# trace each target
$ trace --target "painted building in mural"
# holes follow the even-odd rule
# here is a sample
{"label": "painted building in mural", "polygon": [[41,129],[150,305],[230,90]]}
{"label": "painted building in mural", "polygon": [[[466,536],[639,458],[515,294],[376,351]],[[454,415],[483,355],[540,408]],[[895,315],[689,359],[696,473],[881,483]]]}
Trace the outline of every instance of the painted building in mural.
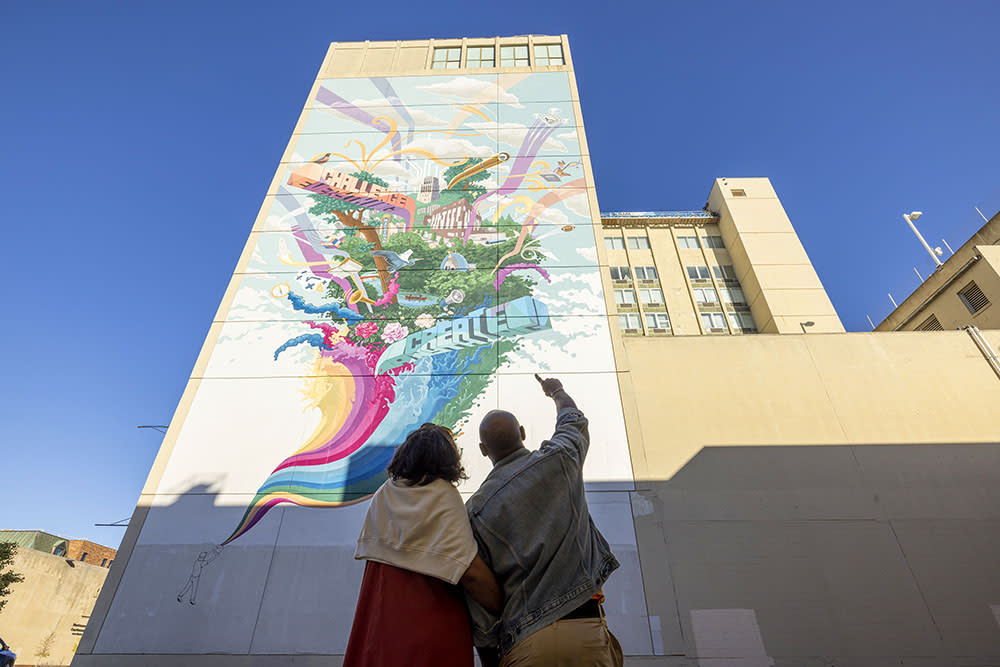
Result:
{"label": "painted building in mural", "polygon": [[[552,433],[552,405],[539,400],[534,372],[560,377],[591,420],[592,444],[584,471],[590,511],[622,564],[605,587],[607,617],[631,664],[677,665],[689,658],[704,665],[855,664],[911,658],[1000,655],[1000,575],[993,555],[1000,546],[1000,431],[989,407],[1000,401],[1000,382],[979,342],[961,332],[847,335],[768,179],[716,179],[704,211],[600,213],[566,36],[331,44],[178,407],[73,664],[180,665],[227,655],[234,664],[292,664],[295,660],[336,661],[346,646],[363,565],[352,559],[367,499],[385,479],[385,468],[402,436],[426,421],[454,430],[470,477],[459,490],[470,495],[490,469],[477,447],[476,426],[487,410],[501,407],[518,414],[533,445]],[[450,213],[446,235],[434,223]]]}

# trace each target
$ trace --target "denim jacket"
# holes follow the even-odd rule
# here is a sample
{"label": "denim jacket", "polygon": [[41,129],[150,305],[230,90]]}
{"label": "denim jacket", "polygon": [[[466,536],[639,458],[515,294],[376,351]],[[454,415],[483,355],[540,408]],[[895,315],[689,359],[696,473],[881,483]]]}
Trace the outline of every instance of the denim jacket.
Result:
{"label": "denim jacket", "polygon": [[481,556],[496,576],[504,593],[504,607],[499,620],[468,597],[475,645],[485,647],[498,647],[502,656],[522,639],[559,619],[595,595],[609,576],[619,565],[608,544],[591,519],[585,497],[582,469],[589,445],[588,421],[580,410],[568,408],[558,412],[555,434],[535,451],[522,449],[497,462],[478,491],[467,501],[466,507]]}

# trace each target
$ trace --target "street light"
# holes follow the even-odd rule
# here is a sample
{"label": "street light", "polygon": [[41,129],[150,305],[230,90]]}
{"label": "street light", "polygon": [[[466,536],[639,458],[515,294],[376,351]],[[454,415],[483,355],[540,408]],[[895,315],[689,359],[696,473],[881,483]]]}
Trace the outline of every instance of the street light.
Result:
{"label": "street light", "polygon": [[943,265],[938,257],[944,253],[940,247],[932,249],[914,225],[914,221],[920,218],[923,212],[918,211],[914,211],[908,214],[903,214],[903,218],[907,223],[935,262],[937,266]]}
{"label": "street light", "polygon": [[815,325],[815,322],[811,321],[802,321],[804,322],[800,322],[800,327],[801,327],[804,334],[807,333],[806,328],[807,327],[811,327]]}

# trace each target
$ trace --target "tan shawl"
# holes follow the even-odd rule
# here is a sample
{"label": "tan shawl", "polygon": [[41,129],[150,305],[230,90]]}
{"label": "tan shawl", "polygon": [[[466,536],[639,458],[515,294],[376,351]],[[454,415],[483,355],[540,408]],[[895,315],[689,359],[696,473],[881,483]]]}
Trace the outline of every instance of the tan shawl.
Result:
{"label": "tan shawl", "polygon": [[453,485],[440,479],[423,486],[411,486],[390,479],[377,490],[371,501],[358,542],[355,558],[380,562],[423,574],[456,584],[468,568],[478,551],[461,495]]}

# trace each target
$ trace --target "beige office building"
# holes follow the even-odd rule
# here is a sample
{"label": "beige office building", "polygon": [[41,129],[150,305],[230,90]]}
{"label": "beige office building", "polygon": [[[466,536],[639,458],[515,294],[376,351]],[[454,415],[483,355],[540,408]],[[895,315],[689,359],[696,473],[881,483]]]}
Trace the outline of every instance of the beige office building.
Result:
{"label": "beige office building", "polygon": [[989,307],[1000,299],[1000,213],[997,213],[932,273],[876,327],[875,331],[937,331],[974,326],[980,329],[1000,329],[1000,311]]}
{"label": "beige office building", "polygon": [[704,211],[602,212],[602,233],[611,284],[609,310],[618,313],[618,324],[625,335],[677,335],[844,332],[843,327],[768,178],[720,178],[713,185]]}
{"label": "beige office building", "polygon": [[[503,407],[519,416],[533,448],[553,429],[552,406],[539,394],[533,373],[560,377],[590,419],[591,445],[583,471],[591,515],[622,564],[604,587],[606,616],[631,665],[726,667],[1000,665],[1000,366],[994,365],[1000,331],[846,332],[767,178],[718,178],[702,211],[600,213],[582,113],[594,91],[578,91],[565,35],[331,44],[180,401],[77,654],[75,666],[341,665],[364,567],[352,558],[368,498],[385,479],[384,466],[407,431],[428,420],[454,429],[470,476],[459,492],[472,494],[491,469],[478,453],[476,427],[486,410]],[[466,211],[465,234],[443,238],[423,224],[429,213],[451,204]],[[322,175],[335,171],[356,179],[329,184]],[[433,176],[441,189],[421,188]]]}

